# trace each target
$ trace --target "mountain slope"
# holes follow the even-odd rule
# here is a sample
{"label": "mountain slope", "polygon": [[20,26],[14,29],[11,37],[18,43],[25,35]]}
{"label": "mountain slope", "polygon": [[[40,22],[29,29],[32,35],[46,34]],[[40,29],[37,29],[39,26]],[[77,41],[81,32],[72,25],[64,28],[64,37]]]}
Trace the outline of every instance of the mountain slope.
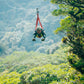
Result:
{"label": "mountain slope", "polygon": [[16,71],[20,73],[21,73],[30,69],[38,66],[42,66],[48,64],[57,65],[62,63],[66,63],[67,62],[67,58],[65,61],[65,57],[66,55],[62,47],[58,46],[60,47],[53,53],[55,54],[46,54],[35,52],[32,51],[28,53],[29,52],[17,52],[17,51],[10,55],[5,57],[6,58],[2,58],[1,56],[0,61],[0,72],[2,72],[6,70],[10,71],[8,72]]}
{"label": "mountain slope", "polygon": [[65,52],[67,49],[66,47],[62,48],[64,47],[59,47],[59,49],[58,49],[53,53],[55,54],[46,54],[34,52],[33,51],[28,53],[26,52],[15,52],[9,56],[5,57],[7,58],[2,58],[1,56],[0,61],[0,83],[2,84],[6,83],[7,84],[12,84],[10,83],[17,84],[28,84],[26,83],[31,84],[58,84],[56,83],[61,84],[83,84],[84,81],[83,80],[84,77],[81,74],[71,67],[67,61],[66,55]]}

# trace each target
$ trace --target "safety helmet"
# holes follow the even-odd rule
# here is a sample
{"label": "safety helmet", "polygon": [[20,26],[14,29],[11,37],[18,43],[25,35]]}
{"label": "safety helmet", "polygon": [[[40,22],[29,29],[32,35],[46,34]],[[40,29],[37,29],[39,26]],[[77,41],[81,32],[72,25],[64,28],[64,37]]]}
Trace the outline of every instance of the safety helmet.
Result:
{"label": "safety helmet", "polygon": [[37,27],[37,31],[40,30],[42,29],[39,27]]}

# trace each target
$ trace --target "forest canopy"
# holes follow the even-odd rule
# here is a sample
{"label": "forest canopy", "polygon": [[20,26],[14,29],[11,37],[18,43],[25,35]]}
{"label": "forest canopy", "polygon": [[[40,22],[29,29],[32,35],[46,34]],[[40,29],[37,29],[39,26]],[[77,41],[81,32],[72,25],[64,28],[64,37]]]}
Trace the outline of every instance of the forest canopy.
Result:
{"label": "forest canopy", "polygon": [[56,4],[60,5],[59,6],[59,9],[54,10],[52,13],[54,16],[65,15],[66,17],[60,21],[60,23],[61,27],[57,28],[55,32],[55,33],[62,32],[66,35],[66,36],[62,38],[62,42],[70,46],[71,48],[69,50],[70,55],[69,55],[68,59],[71,65],[79,71],[84,74],[84,68],[83,70],[84,66],[84,61],[83,63],[84,57],[84,0],[51,0],[51,3]]}

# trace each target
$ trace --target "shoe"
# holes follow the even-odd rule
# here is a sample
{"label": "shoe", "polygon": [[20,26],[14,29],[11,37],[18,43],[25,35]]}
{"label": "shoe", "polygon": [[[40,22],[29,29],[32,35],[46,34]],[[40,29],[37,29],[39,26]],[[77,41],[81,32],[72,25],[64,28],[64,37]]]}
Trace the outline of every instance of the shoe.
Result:
{"label": "shoe", "polygon": [[42,40],[41,38],[41,41],[45,41],[44,37]]}
{"label": "shoe", "polygon": [[35,37],[34,39],[33,37],[32,41],[36,41]]}

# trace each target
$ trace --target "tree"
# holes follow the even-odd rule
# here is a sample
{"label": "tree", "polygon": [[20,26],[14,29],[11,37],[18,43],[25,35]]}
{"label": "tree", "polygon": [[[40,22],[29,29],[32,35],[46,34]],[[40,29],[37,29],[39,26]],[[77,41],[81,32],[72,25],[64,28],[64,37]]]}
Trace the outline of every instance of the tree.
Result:
{"label": "tree", "polygon": [[55,16],[61,15],[65,15],[67,17],[65,18],[62,20],[61,19],[60,25],[61,23],[61,27],[57,28],[57,30],[55,30],[55,33],[62,32],[66,34],[66,35],[67,36],[62,38],[63,43],[64,43],[70,46],[71,47],[69,51],[70,55],[69,54],[68,59],[71,65],[79,71],[84,74],[84,60],[83,62],[84,58],[84,0],[51,0],[51,3],[56,4],[58,4],[60,8],[53,11],[52,14]]}
{"label": "tree", "polygon": [[0,56],[6,54],[6,46],[1,43],[0,44]]}

